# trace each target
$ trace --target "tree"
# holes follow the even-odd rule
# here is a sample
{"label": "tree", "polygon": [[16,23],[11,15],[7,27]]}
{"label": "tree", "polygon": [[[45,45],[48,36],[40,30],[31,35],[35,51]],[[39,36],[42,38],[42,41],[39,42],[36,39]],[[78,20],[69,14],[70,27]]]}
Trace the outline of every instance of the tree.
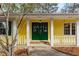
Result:
{"label": "tree", "polygon": [[34,8],[33,12],[36,13],[55,13],[58,9],[58,4],[56,3],[37,3],[39,4],[34,4]]}
{"label": "tree", "polygon": [[[2,43],[2,39],[0,39],[0,43],[3,48],[7,51],[8,51],[9,55],[12,55],[12,49],[16,42],[17,31],[14,38],[15,39],[13,39],[11,44],[9,44],[8,33],[8,23],[10,15],[8,14],[13,13],[14,14],[15,13],[19,13],[19,17],[20,15],[21,17],[17,26],[18,29],[19,27],[19,26],[22,20],[25,15],[25,13],[32,12],[33,9],[32,4],[1,4],[1,9],[3,12],[6,18],[6,37],[5,35],[6,41],[6,46]],[[11,48],[11,49],[10,50],[10,48]]]}
{"label": "tree", "polygon": [[61,10],[62,13],[77,13],[79,9],[79,4],[75,3],[65,3],[63,8]]}

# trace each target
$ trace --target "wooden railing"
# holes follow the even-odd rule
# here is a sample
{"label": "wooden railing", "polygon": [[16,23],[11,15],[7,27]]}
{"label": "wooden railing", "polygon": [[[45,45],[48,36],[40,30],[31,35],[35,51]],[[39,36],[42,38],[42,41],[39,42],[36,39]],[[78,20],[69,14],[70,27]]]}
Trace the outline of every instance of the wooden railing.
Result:
{"label": "wooden railing", "polygon": [[26,35],[20,35],[22,36],[18,36],[18,38],[14,47],[14,51],[15,50],[19,48],[26,48],[27,46]]}
{"label": "wooden railing", "polygon": [[54,46],[57,47],[67,47],[76,46],[76,36],[54,36]]}
{"label": "wooden railing", "polygon": [[18,44],[21,45],[22,44],[26,44],[26,35],[20,35],[22,36],[18,37],[19,41],[18,39]]}
{"label": "wooden railing", "polygon": [[[2,40],[2,42],[5,46],[7,44],[6,40],[6,36],[4,35],[0,35],[0,40]],[[9,44],[11,44],[12,40],[12,36],[8,36]]]}
{"label": "wooden railing", "polygon": [[22,19],[18,28],[18,33],[17,38],[18,36],[17,40],[18,39],[16,43],[17,45],[15,46],[20,47],[26,47],[26,43],[27,45],[26,40],[27,42],[26,37],[26,20],[24,19]]}

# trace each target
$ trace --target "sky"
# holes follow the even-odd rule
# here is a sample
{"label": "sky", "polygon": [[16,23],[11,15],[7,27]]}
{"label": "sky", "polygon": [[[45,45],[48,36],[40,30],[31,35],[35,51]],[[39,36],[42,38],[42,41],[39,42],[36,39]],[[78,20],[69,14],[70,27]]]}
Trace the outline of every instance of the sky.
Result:
{"label": "sky", "polygon": [[65,3],[59,3],[58,6],[59,7],[57,12],[60,12],[63,7],[64,7]]}

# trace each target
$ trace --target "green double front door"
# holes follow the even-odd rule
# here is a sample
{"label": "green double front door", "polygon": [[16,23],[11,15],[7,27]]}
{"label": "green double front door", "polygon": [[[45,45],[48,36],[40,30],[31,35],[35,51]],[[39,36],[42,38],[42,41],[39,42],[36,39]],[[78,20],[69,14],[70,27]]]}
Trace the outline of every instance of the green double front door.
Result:
{"label": "green double front door", "polygon": [[48,22],[32,22],[32,40],[48,40]]}

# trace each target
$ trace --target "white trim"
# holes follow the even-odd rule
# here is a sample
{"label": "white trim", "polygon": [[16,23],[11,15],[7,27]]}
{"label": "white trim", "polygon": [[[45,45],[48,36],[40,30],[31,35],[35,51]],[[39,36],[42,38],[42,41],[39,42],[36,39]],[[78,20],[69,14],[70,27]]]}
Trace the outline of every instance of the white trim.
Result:
{"label": "white trim", "polygon": [[15,45],[15,47],[17,43],[18,45],[18,39],[17,28],[17,23],[14,19],[13,24],[13,34],[12,32],[13,36],[13,40],[14,39],[16,34],[17,34],[16,38],[17,40]]}
{"label": "white trim", "polygon": [[[69,23],[70,24],[70,34],[67,35],[72,35],[72,24],[76,22],[64,22],[64,24],[66,24]],[[65,35],[64,33],[65,31],[63,33]],[[75,30],[76,31],[76,30]],[[75,32],[76,33],[76,32]]]}
{"label": "white trim", "polygon": [[51,42],[51,47],[55,46],[54,45],[54,28],[53,19],[51,19],[51,33],[50,31],[51,35],[51,41],[50,44]]}
{"label": "white trim", "polygon": [[79,20],[77,23],[77,45],[79,48]]}
{"label": "white trim", "polygon": [[70,35],[72,35],[72,23],[68,23],[70,24]]}
{"label": "white trim", "polygon": [[[27,26],[26,24],[27,32],[27,40],[26,38],[27,42],[27,47],[31,46],[30,45],[30,27],[29,20],[27,20]],[[27,19],[28,19],[28,18],[27,17]]]}
{"label": "white trim", "polygon": [[16,21],[14,19],[13,24],[13,39],[15,36],[17,28]]}

